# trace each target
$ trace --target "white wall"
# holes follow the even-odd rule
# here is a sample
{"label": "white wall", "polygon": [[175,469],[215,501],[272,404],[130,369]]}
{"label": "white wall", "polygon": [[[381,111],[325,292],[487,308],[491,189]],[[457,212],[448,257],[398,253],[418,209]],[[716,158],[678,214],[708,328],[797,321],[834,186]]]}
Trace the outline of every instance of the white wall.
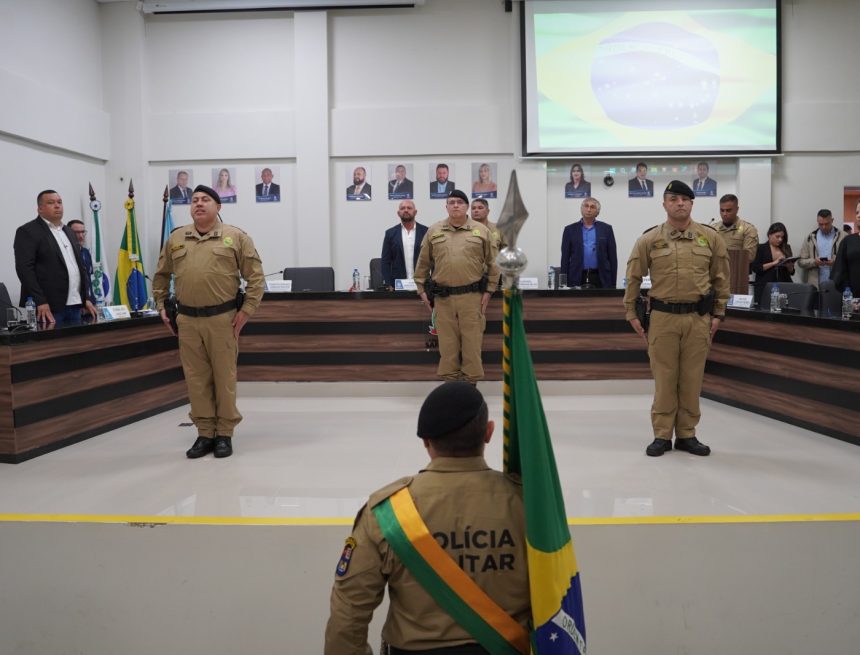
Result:
{"label": "white wall", "polygon": [[0,231],[6,236],[0,257],[0,280],[8,285],[13,301],[17,302],[20,288],[14,268],[13,240],[16,228],[36,216],[36,196],[42,189],[53,188],[63,196],[67,219],[83,217],[89,182],[103,191],[105,182],[104,161],[109,155],[109,117],[103,108],[103,86],[101,68],[102,39],[97,4],[92,0],[10,2],[0,2],[0,86],[3,90],[0,106],[0,161],[4,190],[0,197]]}
{"label": "white wall", "polygon": [[[426,196],[427,164],[442,160],[452,165],[452,178],[464,187],[470,162],[487,160],[499,163],[499,199],[491,203],[492,219],[498,218],[510,171],[516,166],[525,203],[531,214],[519,241],[531,261],[526,274],[542,277],[547,263],[558,264],[561,229],[578,218],[577,201],[565,200],[560,187],[571,161],[518,160],[520,136],[518,12],[505,13],[500,0],[431,0],[415,9],[142,16],[133,1],[97,4],[95,0],[0,2],[0,81],[6,93],[0,107],[0,150],[15,192],[0,199],[7,234],[32,213],[32,197],[41,187],[68,184],[66,195],[81,196],[90,177],[104,202],[108,251],[116,252],[124,218],[122,204],[130,177],[134,179],[146,269],[154,267],[162,212],[161,198],[168,168],[191,167],[199,175],[218,165],[238,166],[241,197],[235,206],[225,207],[224,218],[248,230],[259,246],[267,272],[291,265],[333,264],[340,289],[349,285],[351,272],[379,254],[382,230],[396,223],[396,202],[385,199],[384,186],[388,163],[413,164],[420,221],[431,223],[443,217],[442,205]],[[783,156],[719,160],[720,190],[740,195],[741,215],[764,231],[773,219],[785,222],[796,250],[821,207],[840,208],[843,185],[860,185],[860,86],[853,82],[860,46],[851,29],[860,18],[860,4],[836,0],[785,0],[783,15]],[[621,270],[637,234],[661,219],[659,200],[627,199],[622,177],[611,190],[601,184],[603,169],[633,164],[634,160],[581,160],[592,167],[593,192],[603,203],[602,218],[615,226]],[[282,167],[283,202],[259,206],[252,198],[253,168],[267,163]],[[345,202],[346,171],[358,164],[369,166],[376,191],[370,204]],[[703,222],[717,215],[715,200],[699,199],[693,216]],[[654,165],[694,164],[693,158],[646,159]],[[16,288],[10,262],[0,272]],[[105,160],[104,175],[94,173]]]}

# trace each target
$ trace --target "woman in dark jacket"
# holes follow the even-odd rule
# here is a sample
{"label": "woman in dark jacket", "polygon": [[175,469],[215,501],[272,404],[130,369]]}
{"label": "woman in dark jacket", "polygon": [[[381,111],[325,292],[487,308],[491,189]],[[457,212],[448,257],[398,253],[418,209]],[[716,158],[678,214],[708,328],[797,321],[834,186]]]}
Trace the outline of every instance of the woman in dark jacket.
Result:
{"label": "woman in dark jacket", "polygon": [[754,294],[756,304],[760,304],[761,295],[765,285],[770,282],[782,282],[791,283],[794,270],[794,263],[783,263],[786,259],[792,257],[792,251],[788,242],[787,229],[780,221],[771,225],[767,232],[767,241],[759,245],[751,267],[756,276],[754,283]]}

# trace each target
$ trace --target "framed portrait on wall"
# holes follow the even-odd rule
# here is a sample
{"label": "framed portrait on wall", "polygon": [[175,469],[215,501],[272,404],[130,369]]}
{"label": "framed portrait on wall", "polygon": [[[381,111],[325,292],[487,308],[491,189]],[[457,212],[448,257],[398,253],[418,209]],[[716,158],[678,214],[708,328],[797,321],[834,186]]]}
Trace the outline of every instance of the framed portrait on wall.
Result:
{"label": "framed portrait on wall", "polygon": [[575,162],[570,166],[569,179],[565,184],[564,191],[565,198],[584,198],[591,197],[591,182],[586,179],[586,173],[590,174],[590,166],[587,170],[580,162]]}
{"label": "framed portrait on wall", "polygon": [[633,198],[650,198],[654,196],[654,181],[648,178],[648,165],[644,162],[638,162],[633,170],[634,174],[628,181],[628,197]]}
{"label": "framed portrait on wall", "polygon": [[494,162],[474,162],[472,165],[472,198],[497,198],[497,164]]}
{"label": "framed portrait on wall", "polygon": [[171,169],[168,172],[169,197],[173,205],[186,205],[190,204],[194,186],[193,183],[193,171],[189,168]]}
{"label": "framed portrait on wall", "polygon": [[346,188],[346,197],[347,201],[368,201],[372,200],[372,189],[368,167],[362,165],[358,165],[353,168],[351,177]]}
{"label": "framed portrait on wall", "polygon": [[412,164],[407,164],[398,163],[388,165],[388,200],[395,200],[412,199],[414,195],[412,176]]}
{"label": "framed portrait on wall", "polygon": [[450,177],[450,170],[449,165],[443,162],[430,164],[430,199],[445,199],[456,187],[455,182]]}
{"label": "framed portrait on wall", "polygon": [[222,204],[232,204],[237,202],[237,192],[235,183],[236,177],[235,167],[218,167],[211,169],[212,177],[212,187],[220,197]]}
{"label": "framed portrait on wall", "polygon": [[696,164],[696,177],[692,180],[690,185],[693,190],[696,197],[717,197],[717,182],[714,178],[710,177],[710,163],[705,161],[701,161]]}
{"label": "framed portrait on wall", "polygon": [[255,197],[257,203],[280,202],[281,194],[281,189],[280,185],[276,180],[280,180],[280,169],[276,166],[255,167]]}

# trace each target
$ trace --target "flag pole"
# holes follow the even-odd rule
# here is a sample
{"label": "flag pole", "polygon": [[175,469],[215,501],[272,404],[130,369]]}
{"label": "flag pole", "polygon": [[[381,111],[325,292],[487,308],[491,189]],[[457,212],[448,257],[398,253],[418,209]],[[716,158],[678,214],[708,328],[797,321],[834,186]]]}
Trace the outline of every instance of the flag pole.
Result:
{"label": "flag pole", "polygon": [[167,206],[169,195],[169,187],[166,183],[163,194],[163,202],[162,221],[157,252],[160,253],[163,245],[166,227],[167,215]]}

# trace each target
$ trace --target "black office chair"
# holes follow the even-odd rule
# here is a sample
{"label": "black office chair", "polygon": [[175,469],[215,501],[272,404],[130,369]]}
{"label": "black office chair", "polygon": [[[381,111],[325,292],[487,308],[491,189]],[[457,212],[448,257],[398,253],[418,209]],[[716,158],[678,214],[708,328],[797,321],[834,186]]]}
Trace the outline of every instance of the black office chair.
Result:
{"label": "black office chair", "polygon": [[283,272],[283,280],[292,280],[292,292],[323,292],[334,291],[334,271],[332,267],[298,267],[294,268],[285,268]]}
{"label": "black office chair", "polygon": [[801,283],[770,283],[765,284],[760,301],[759,309],[766,311],[770,311],[770,298],[773,285],[778,284],[780,294],[787,294],[787,310],[804,314],[812,314],[817,301],[817,290],[813,285]]}
{"label": "black office chair", "polygon": [[382,273],[381,262],[381,258],[374,258],[369,261],[370,279],[370,288],[373,290],[384,289],[385,287]]}
{"label": "black office chair", "polygon": [[832,280],[827,280],[819,284],[819,316],[827,318],[840,318],[842,306],[842,295]]}
{"label": "black office chair", "polygon": [[7,289],[4,283],[0,283],[0,319],[3,323],[1,324],[5,325],[7,308],[14,308],[14,307]]}

